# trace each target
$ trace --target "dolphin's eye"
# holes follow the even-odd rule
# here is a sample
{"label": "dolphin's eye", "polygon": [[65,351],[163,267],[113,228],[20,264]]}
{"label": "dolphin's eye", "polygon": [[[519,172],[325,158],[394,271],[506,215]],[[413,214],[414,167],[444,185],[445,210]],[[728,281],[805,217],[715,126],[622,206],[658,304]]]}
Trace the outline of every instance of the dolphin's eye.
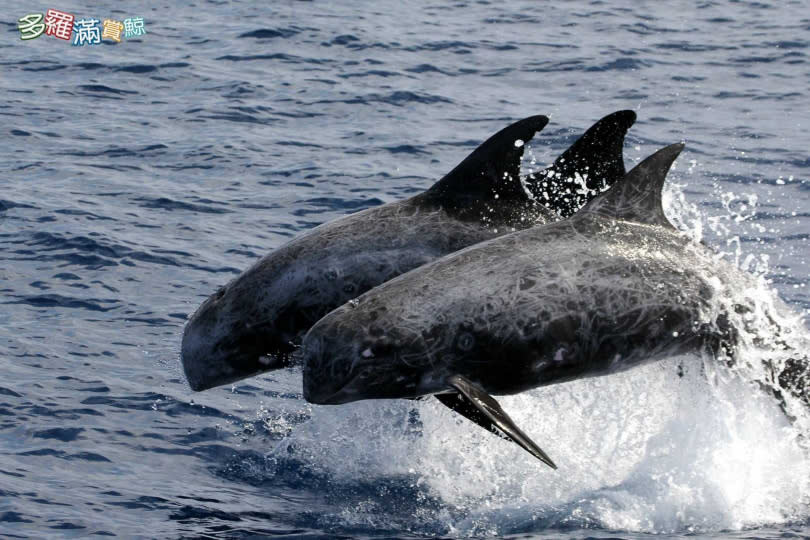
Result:
{"label": "dolphin's eye", "polygon": [[356,290],[356,286],[352,283],[345,283],[343,286],[343,291],[347,294],[353,294]]}
{"label": "dolphin's eye", "polygon": [[364,347],[360,350],[360,354],[364,359],[386,357],[393,352],[393,345],[386,340],[379,340],[379,341]]}
{"label": "dolphin's eye", "polygon": [[457,347],[462,351],[467,352],[473,349],[475,343],[475,339],[472,334],[467,332],[463,332],[458,336],[457,341]]}
{"label": "dolphin's eye", "polygon": [[357,377],[364,379],[366,379],[370,377],[372,373],[372,368],[370,367],[365,367],[358,373]]}

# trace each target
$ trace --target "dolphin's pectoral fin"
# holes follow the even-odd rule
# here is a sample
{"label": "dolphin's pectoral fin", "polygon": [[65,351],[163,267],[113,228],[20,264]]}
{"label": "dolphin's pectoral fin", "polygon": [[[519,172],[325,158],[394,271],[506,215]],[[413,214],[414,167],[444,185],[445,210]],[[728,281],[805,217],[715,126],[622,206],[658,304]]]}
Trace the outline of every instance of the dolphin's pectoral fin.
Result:
{"label": "dolphin's pectoral fin", "polygon": [[[440,395],[436,396],[441,402],[485,428],[492,431],[492,427],[496,427],[512,441],[552,468],[557,470],[557,467],[547,454],[521,430],[501,407],[497,401],[482,389],[461,375],[454,375],[447,378],[447,383],[462,395],[467,403],[458,409],[454,405],[449,405]],[[466,414],[475,408],[476,413]],[[484,416],[489,422],[480,418]]]}
{"label": "dolphin's pectoral fin", "polygon": [[491,419],[487,416],[467,398],[464,394],[458,393],[450,394],[436,394],[434,395],[441,403],[462,416],[489,431],[508,441],[513,442],[513,440],[496,426]]}

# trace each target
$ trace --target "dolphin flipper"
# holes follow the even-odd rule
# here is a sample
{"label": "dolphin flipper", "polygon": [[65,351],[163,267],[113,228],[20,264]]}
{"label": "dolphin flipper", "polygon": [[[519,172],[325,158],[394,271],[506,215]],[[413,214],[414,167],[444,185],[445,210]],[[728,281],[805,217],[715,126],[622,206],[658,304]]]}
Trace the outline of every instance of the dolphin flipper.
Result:
{"label": "dolphin flipper", "polygon": [[[496,427],[504,433],[509,439],[552,468],[557,470],[557,467],[548,455],[521,430],[501,407],[496,400],[482,389],[461,375],[454,375],[447,378],[447,383],[456,390],[468,403],[458,409],[452,405],[448,405],[440,395],[436,396],[441,402],[485,428],[492,431],[492,426]],[[466,415],[472,409],[478,410],[478,414]],[[482,419],[479,414],[487,418],[489,423]]]}
{"label": "dolphin flipper", "polygon": [[441,403],[453,411],[485,429],[509,442],[515,441],[498,428],[488,416],[487,416],[463,394],[459,393],[449,393],[447,394],[435,394],[434,397]]}

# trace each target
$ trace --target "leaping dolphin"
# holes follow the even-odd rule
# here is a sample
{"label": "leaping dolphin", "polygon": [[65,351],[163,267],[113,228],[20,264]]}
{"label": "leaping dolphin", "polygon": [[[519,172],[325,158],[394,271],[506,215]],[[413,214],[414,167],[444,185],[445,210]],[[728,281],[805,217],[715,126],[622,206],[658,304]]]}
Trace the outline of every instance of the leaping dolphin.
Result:
{"label": "leaping dolphin", "polygon": [[208,298],[189,320],[184,331],[181,354],[184,371],[192,389],[198,391],[225,384],[287,365],[295,341],[326,313],[362,293],[405,272],[460,249],[525,227],[552,222],[567,216],[625,174],[622,149],[625,134],[636,118],[632,111],[618,111],[597,122],[547,169],[521,180],[520,162],[526,143],[548,123],[546,116],[533,116],[514,123],[491,137],[430,189],[411,198],[362,211],[322,225],[299,236],[272,252]]}
{"label": "leaping dolphin", "polygon": [[[303,338],[303,387],[305,400],[318,404],[338,404],[373,398],[415,398],[433,394],[444,404],[478,424],[513,441],[553,468],[554,462],[511,420],[490,394],[510,394],[575,379],[609,374],[679,353],[707,351],[720,355],[735,348],[735,324],[753,310],[730,293],[755,288],[755,279],[718,258],[712,251],[681,233],[665,218],[660,197],[666,174],[684,146],[676,143],[653,154],[569,219],[509,234],[453,253],[381,285],[323,317]],[[798,382],[800,376],[784,372]]]}

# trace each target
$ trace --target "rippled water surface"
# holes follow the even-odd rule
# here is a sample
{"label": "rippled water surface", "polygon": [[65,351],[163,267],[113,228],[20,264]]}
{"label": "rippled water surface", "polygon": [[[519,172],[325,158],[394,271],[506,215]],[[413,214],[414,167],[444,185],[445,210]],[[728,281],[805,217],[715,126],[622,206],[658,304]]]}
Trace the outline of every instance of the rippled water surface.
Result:
{"label": "rippled water surface", "polygon": [[[422,3],[226,2],[63,2],[51,5],[4,1],[0,24],[0,133],[0,535],[44,537],[107,535],[156,537],[327,536],[391,537],[515,535],[645,537],[656,533],[778,538],[810,533],[810,461],[774,400],[728,374],[709,381],[694,359],[672,359],[616,376],[551,387],[503,399],[503,404],[561,465],[556,473],[541,467],[518,449],[454,418],[432,402],[364,402],[338,407],[309,406],[301,397],[300,372],[293,369],[194,395],[187,387],[177,359],[185,319],[205,297],[260,257],[312,226],[357,210],[407,197],[428,187],[489,135],[524,115],[547,114],[552,120],[531,146],[539,162],[549,162],[599,116],[628,107],[639,114],[624,151],[628,166],[665,144],[684,140],[687,146],[669,180],[667,211],[679,225],[751,271],[759,272],[798,314],[810,307],[806,278],[810,224],[808,170],[810,11],[806,2],[488,2]],[[15,19],[51,7],[98,18],[145,17],[147,35],[121,44],[77,47],[51,37],[20,41]]]}

